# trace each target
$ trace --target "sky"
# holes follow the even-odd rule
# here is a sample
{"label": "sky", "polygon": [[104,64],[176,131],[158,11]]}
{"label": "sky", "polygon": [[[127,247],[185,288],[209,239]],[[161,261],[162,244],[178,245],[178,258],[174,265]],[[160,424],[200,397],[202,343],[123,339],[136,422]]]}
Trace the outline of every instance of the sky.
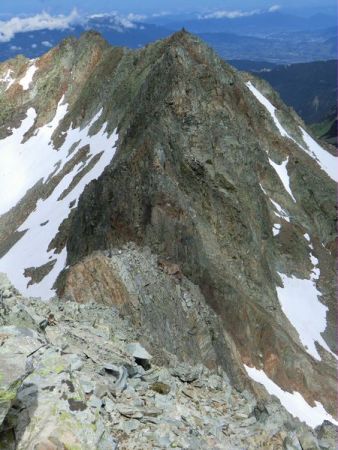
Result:
{"label": "sky", "polygon": [[157,0],[144,0],[141,2],[138,0],[48,0],[0,0],[0,15],[5,16],[13,16],[23,14],[35,14],[42,11],[48,12],[51,14],[64,14],[69,13],[72,9],[77,8],[80,13],[88,13],[118,11],[125,13],[152,13],[165,11],[168,12],[199,11],[214,10],[219,9],[226,10],[233,9],[250,10],[258,8],[267,8],[276,2],[283,9],[288,12],[295,8],[300,12],[305,14],[309,11],[317,12],[331,6],[331,10],[334,12],[335,0],[283,0],[275,2],[269,0],[168,0],[161,1]]}

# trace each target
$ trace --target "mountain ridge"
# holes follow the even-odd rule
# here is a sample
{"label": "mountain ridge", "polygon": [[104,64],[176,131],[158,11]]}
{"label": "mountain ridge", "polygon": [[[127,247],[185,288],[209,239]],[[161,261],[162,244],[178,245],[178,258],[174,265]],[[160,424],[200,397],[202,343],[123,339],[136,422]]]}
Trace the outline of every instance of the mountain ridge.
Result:
{"label": "mountain ridge", "polygon": [[[260,368],[277,385],[289,392],[298,392],[313,408],[319,401],[330,414],[335,414],[335,403],[332,397],[335,387],[335,299],[334,285],[335,219],[334,211],[335,187],[332,178],[332,164],[337,164],[334,156],[314,141],[295,112],[285,106],[267,83],[233,69],[196,37],[183,31],[135,52],[125,49],[112,48],[95,33],[87,33],[79,41],[69,40],[36,61],[18,60],[0,65],[0,73],[12,70],[16,81],[1,88],[0,104],[8,104],[2,115],[1,138],[12,139],[8,127],[19,126],[30,107],[38,113],[23,131],[24,145],[33,145],[35,136],[47,135],[46,148],[55,161],[42,181],[38,178],[21,206],[0,217],[0,270],[8,269],[14,250],[33,229],[37,236],[52,225],[40,207],[43,198],[51,208],[62,203],[67,209],[41,250],[41,266],[23,266],[27,276],[20,275],[22,284],[33,282],[25,290],[26,295],[37,292],[43,280],[48,280],[48,293],[56,288],[60,297],[79,302],[99,301],[117,306],[149,339],[149,345],[173,352],[170,330],[177,330],[180,357],[196,363],[201,360],[214,369],[219,364],[226,369],[232,382],[241,386],[248,384],[247,367]],[[132,260],[119,258],[119,251],[132,243],[138,256],[147,248],[173,281],[167,285],[168,297],[176,300],[172,306],[167,300],[164,289],[148,284],[146,272],[153,273],[144,258],[134,257],[145,265],[145,273],[134,267]],[[302,312],[313,306],[320,318],[320,329],[307,328],[299,324],[299,317],[292,314],[284,293],[294,287],[308,292]],[[200,318],[188,313],[189,334],[175,326],[176,322],[185,321],[175,311],[176,302],[184,294],[198,300],[214,319],[203,329]],[[19,84],[32,66],[37,67],[27,89]],[[88,183],[75,195],[75,187],[88,178]],[[180,284],[180,276],[192,283],[188,288]],[[101,160],[102,166],[97,174],[93,171]],[[59,275],[57,283],[47,278]],[[167,321],[166,330],[162,331],[162,321]],[[14,220],[17,229],[9,229]],[[36,215],[40,222],[31,222]]]}

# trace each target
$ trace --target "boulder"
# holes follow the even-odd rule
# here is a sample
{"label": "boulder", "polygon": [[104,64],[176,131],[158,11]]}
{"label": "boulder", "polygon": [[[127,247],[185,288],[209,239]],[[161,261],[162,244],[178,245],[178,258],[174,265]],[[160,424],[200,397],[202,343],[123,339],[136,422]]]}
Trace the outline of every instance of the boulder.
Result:
{"label": "boulder", "polygon": [[34,331],[22,328],[18,328],[11,326],[0,327],[0,425],[2,424],[13,402],[16,398],[23,381],[29,374],[32,369],[28,356],[42,346],[42,342],[38,338]]}

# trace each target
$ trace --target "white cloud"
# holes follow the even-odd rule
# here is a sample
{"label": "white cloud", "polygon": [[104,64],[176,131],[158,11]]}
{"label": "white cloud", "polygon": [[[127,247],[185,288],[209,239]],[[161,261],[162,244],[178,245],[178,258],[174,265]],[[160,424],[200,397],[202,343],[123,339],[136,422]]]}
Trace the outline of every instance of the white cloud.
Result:
{"label": "white cloud", "polygon": [[43,12],[34,16],[21,18],[22,17],[14,17],[7,21],[0,21],[0,42],[9,42],[17,33],[24,32],[35,31],[45,29],[53,30],[58,29],[66,29],[79,20],[79,15],[75,9],[71,14],[67,16],[62,15],[52,16],[47,13]]}
{"label": "white cloud", "polygon": [[53,47],[53,44],[51,42],[47,41],[42,41],[41,44],[46,47],[49,48]]}
{"label": "white cloud", "polygon": [[276,5],[271,6],[268,10],[268,12],[275,12],[281,9],[281,6],[276,4]]}
{"label": "white cloud", "polygon": [[221,18],[235,19],[244,17],[248,17],[268,12],[271,13],[278,11],[281,7],[277,5],[273,5],[266,10],[257,9],[249,11],[235,10],[220,10],[212,12],[199,16],[199,19],[223,19]]}
{"label": "white cloud", "polygon": [[170,15],[170,12],[166,11],[161,11],[163,12],[153,13],[151,16],[151,17],[156,18],[164,17]]}
{"label": "white cloud", "polygon": [[114,30],[119,32],[123,32],[127,29],[134,29],[139,27],[133,21],[139,21],[143,20],[147,17],[145,16],[131,13],[126,16],[118,14],[116,11],[110,13],[94,14],[87,17],[89,21],[93,20],[106,19],[109,23],[109,27]]}
{"label": "white cloud", "polygon": [[200,19],[219,19],[223,18],[234,19],[244,17],[252,16],[260,13],[260,10],[255,10],[244,12],[246,11],[236,10],[229,11],[227,10],[221,10],[206,14],[202,16],[199,16]]}
{"label": "white cloud", "polygon": [[147,19],[147,17],[146,15],[130,13],[125,17],[130,21],[135,22],[139,22],[143,21]]}

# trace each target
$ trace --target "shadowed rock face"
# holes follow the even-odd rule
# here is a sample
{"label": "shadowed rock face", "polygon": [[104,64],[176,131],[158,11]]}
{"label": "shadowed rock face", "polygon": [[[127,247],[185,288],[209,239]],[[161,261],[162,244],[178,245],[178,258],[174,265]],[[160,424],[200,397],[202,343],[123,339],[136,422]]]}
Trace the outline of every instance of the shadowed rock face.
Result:
{"label": "shadowed rock face", "polygon": [[[95,129],[106,122],[108,132],[118,129],[119,138],[116,154],[101,176],[86,187],[77,206],[61,225],[52,243],[59,253],[66,245],[69,268],[60,275],[56,285],[59,296],[73,299],[80,303],[94,300],[117,307],[132,319],[157,347],[176,352],[170,340],[174,335],[180,358],[196,363],[201,360],[210,367],[222,366],[226,368],[233,382],[242,385],[244,376],[242,363],[260,368],[285,390],[300,392],[308,402],[321,401],[330,413],[335,413],[335,358],[319,346],[320,361],[307,352],[299,334],[283,313],[276,289],[283,286],[281,274],[301,280],[310,279],[313,270],[312,255],[319,260],[320,276],[315,281],[321,302],[328,308],[323,336],[328,347],[335,351],[335,284],[334,280],[335,236],[335,186],[333,181],[305,151],[300,126],[304,126],[296,114],[285,106],[267,84],[257,79],[251,79],[252,84],[278,109],[277,118],[290,137],[281,135],[271,116],[246,85],[249,79],[235,71],[194,36],[181,32],[136,52],[111,48],[96,35],[88,34],[79,41],[67,41],[37,61],[41,69],[35,90],[19,101],[12,86],[4,98],[11,103],[3,124],[18,121],[28,105],[34,105],[39,114],[34,128],[47,122],[62,94],[71,106],[53,136],[56,148],[62,144],[67,127],[84,125],[102,107],[102,113]],[[39,196],[46,195],[47,183],[34,189],[21,205],[0,218],[0,250],[20,238],[7,223],[22,223]],[[211,322],[203,328],[200,322],[190,328],[197,336],[190,338],[179,330],[194,316],[180,311],[171,300],[181,298],[182,281],[187,284],[194,305],[203,305]],[[164,282],[151,283],[149,274],[155,275],[156,257],[178,267],[172,274],[172,284]],[[136,245],[137,254],[150,250],[149,262],[145,256],[124,260],[117,250],[131,244]],[[271,162],[281,167],[285,162],[291,195]],[[47,86],[50,98],[42,97],[43,86]],[[272,231],[277,223],[279,232]],[[55,74],[48,75],[51,66]]]}

